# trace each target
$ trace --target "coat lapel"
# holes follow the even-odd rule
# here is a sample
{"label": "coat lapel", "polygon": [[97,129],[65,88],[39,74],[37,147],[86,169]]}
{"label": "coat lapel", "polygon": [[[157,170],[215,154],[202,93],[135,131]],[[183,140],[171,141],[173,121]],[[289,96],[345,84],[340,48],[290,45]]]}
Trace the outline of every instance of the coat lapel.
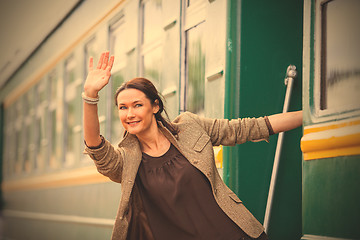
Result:
{"label": "coat lapel", "polygon": [[139,166],[141,162],[142,157],[142,153],[139,142],[136,136],[128,133],[127,132],[123,139],[119,144],[119,147],[124,149],[125,154],[124,168],[127,171],[123,171],[122,182],[123,190],[122,195],[123,193],[122,199],[126,199],[127,203],[120,205],[124,207],[127,206],[135,181]]}

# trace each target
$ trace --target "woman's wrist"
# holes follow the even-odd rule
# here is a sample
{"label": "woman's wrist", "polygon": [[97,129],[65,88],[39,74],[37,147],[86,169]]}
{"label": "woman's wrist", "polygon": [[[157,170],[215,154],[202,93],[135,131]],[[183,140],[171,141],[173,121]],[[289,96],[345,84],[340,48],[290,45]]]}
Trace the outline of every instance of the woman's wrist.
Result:
{"label": "woman's wrist", "polygon": [[86,97],[93,98],[97,98],[99,97],[98,92],[99,91],[92,90],[85,88],[84,87],[84,92],[83,92]]}

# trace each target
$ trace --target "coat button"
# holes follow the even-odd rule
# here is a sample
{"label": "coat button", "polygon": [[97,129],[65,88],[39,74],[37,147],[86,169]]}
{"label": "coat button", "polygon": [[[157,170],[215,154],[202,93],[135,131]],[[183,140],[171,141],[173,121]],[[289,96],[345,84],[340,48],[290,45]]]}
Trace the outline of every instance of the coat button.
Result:
{"label": "coat button", "polygon": [[194,160],[193,163],[194,164],[198,164],[198,160]]}

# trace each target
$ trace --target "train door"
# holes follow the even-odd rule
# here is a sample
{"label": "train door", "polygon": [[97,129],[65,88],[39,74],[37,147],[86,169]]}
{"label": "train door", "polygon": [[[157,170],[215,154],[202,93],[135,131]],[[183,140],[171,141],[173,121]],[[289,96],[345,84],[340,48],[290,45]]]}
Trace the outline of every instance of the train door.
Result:
{"label": "train door", "polygon": [[301,148],[303,152],[303,201],[302,205],[303,233],[302,239],[360,239],[359,221],[360,207],[359,201],[360,195],[359,187],[360,181],[360,44],[360,30],[358,26],[360,22],[360,0],[334,0],[330,1],[318,0],[306,0],[304,6],[304,32],[303,81],[304,135],[301,141]]}
{"label": "train door", "polygon": [[[225,112],[225,117],[229,118],[248,117],[258,117],[282,112],[285,97],[286,87],[284,83],[287,67],[294,64],[297,68],[299,76],[294,82],[289,111],[301,110],[302,93],[301,72],[302,66],[303,2],[296,0],[284,0],[272,1],[250,0],[236,1],[228,1],[229,14],[227,47],[228,51],[227,58]],[[277,140],[277,135],[270,136],[270,142],[251,143],[251,142],[232,147],[224,147],[224,180],[233,191],[238,195],[245,205],[262,224],[264,220]],[[278,240],[301,239],[301,159],[300,141],[303,129],[299,128],[285,133],[272,207],[268,230],[269,238]]]}

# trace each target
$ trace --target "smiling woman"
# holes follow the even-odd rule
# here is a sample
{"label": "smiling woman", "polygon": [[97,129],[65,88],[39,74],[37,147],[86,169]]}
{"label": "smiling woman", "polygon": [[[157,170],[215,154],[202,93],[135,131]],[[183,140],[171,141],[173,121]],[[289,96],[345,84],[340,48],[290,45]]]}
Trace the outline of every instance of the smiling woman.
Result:
{"label": "smiling woman", "polygon": [[[262,226],[250,212],[243,206],[242,202],[222,181],[215,164],[213,146],[242,144],[247,141],[267,140],[270,134],[290,130],[301,125],[302,111],[259,118],[251,118],[229,120],[203,118],[189,112],[182,113],[172,122],[162,116],[165,111],[162,99],[152,82],[144,78],[135,78],[122,84],[115,93],[115,102],[120,120],[125,130],[124,138],[115,149],[100,133],[97,106],[99,91],[108,84],[114,59],[107,52],[102,54],[96,68],[93,70],[93,59],[90,58],[89,73],[84,85],[84,137],[86,145],[85,150],[94,161],[98,171],[112,180],[122,184],[122,194],[118,213],[112,235],[112,239],[212,239],[215,235],[217,239],[268,239]],[[209,231],[209,226],[214,226]]]}

